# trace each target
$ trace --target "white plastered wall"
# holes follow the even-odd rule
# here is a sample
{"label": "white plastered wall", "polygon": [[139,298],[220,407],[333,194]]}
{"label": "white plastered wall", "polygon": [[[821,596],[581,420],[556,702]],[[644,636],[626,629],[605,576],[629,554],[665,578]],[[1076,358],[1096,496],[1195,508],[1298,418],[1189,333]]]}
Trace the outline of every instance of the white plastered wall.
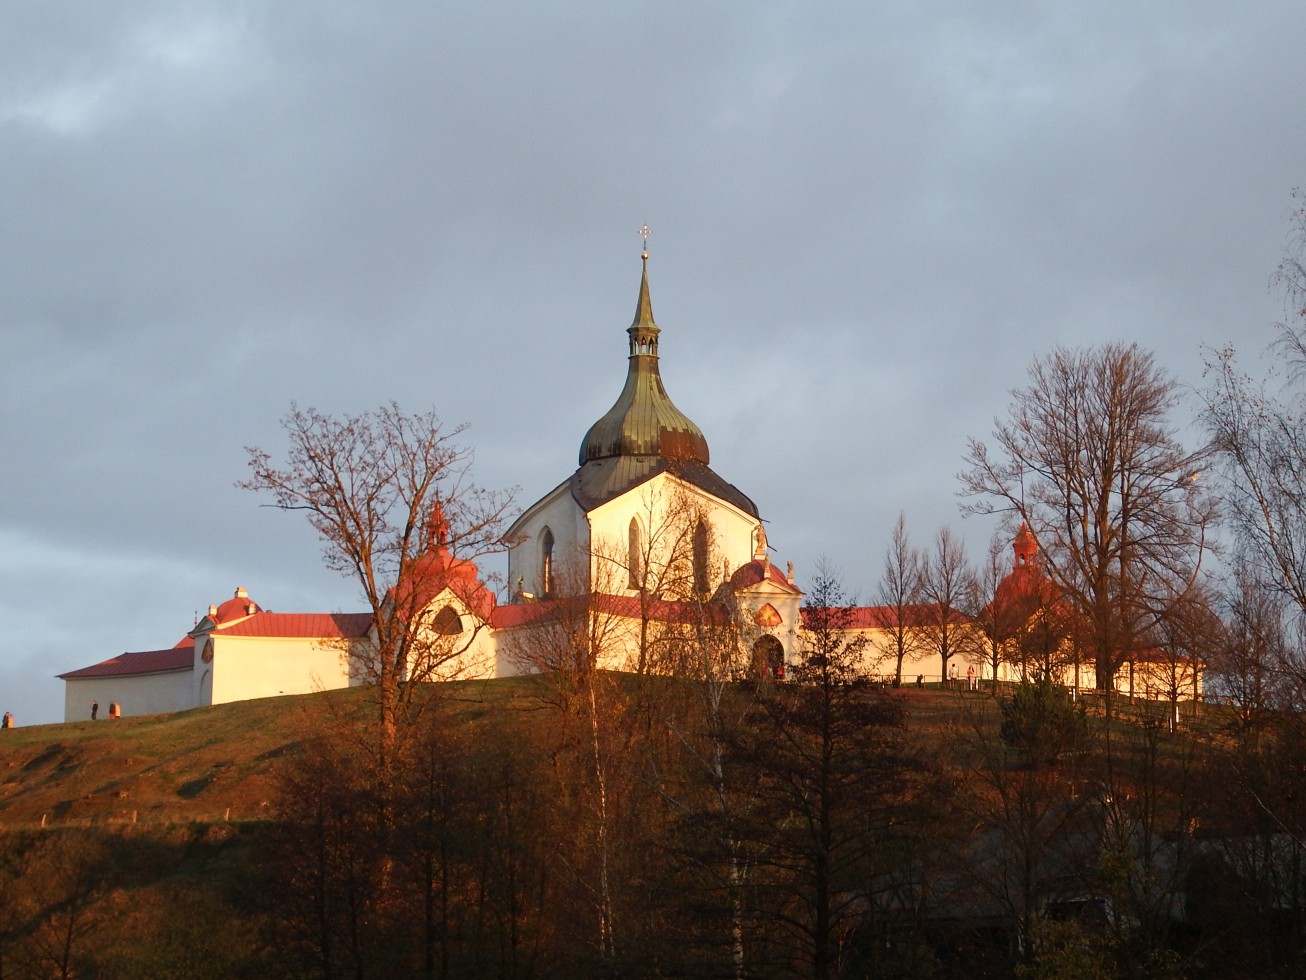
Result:
{"label": "white plastered wall", "polygon": [[[886,628],[875,627],[845,630],[845,643],[861,637],[865,642],[862,652],[860,669],[866,676],[887,682],[893,679],[896,668],[896,647],[892,631]],[[940,673],[942,662],[937,650],[930,646],[924,631],[917,631],[910,650],[904,658],[902,666],[902,682],[904,686],[914,685],[918,676],[923,677],[925,683],[936,684],[943,679]],[[977,679],[983,677],[984,662],[977,652],[955,652],[949,661],[949,666],[956,665],[959,680],[965,680],[969,666],[974,665]]]}
{"label": "white plastered wall", "polygon": [[212,703],[217,704],[263,697],[309,693],[348,686],[348,641],[323,638],[227,636],[215,632],[213,638],[213,660],[205,666],[212,671]]}
{"label": "white plastered wall", "polygon": [[542,591],[541,573],[542,568],[541,537],[546,526],[554,536],[553,561],[555,580],[563,581],[572,573],[589,549],[589,526],[584,512],[570,494],[569,483],[564,482],[526,511],[514,525],[513,532],[515,542],[509,552],[509,593],[515,596],[520,590],[539,597]]}
{"label": "white plastered wall", "polygon": [[[723,558],[732,571],[752,559],[757,519],[669,473],[659,473],[648,481],[594,509],[588,515],[590,533],[595,559],[591,581],[600,582],[614,577],[599,570],[606,563],[598,556],[613,555],[623,566],[628,552],[629,528],[632,518],[636,519],[646,540],[652,537],[664,540],[672,534],[677,522],[676,512],[686,505],[702,511],[712,528],[712,555],[707,574],[713,588],[721,583]],[[611,591],[626,590],[629,581],[619,580]],[[656,541],[651,549],[657,551]]]}
{"label": "white plastered wall", "polygon": [[[772,581],[764,581],[738,591],[737,596],[741,613],[752,626],[751,632],[746,633],[747,642],[754,645],[762,635],[770,635],[780,642],[784,652],[785,663],[789,665],[797,664],[801,655],[801,595],[782,589]],[[781,618],[781,623],[773,626],[762,626],[757,623],[759,611],[769,604]]]}
{"label": "white plastered wall", "polygon": [[91,701],[99,701],[99,719],[108,719],[110,702],[119,703],[123,715],[132,716],[185,710],[194,706],[191,688],[191,669],[181,669],[172,671],[127,676],[69,679],[65,681],[65,721],[89,720]]}
{"label": "white plastered wall", "polygon": [[446,588],[427,606],[427,622],[431,621],[448,605],[458,616],[464,631],[456,635],[442,636],[423,630],[420,634],[420,644],[432,652],[433,660],[429,679],[437,681],[494,678],[498,669],[494,638],[490,626],[479,619],[454,592]]}

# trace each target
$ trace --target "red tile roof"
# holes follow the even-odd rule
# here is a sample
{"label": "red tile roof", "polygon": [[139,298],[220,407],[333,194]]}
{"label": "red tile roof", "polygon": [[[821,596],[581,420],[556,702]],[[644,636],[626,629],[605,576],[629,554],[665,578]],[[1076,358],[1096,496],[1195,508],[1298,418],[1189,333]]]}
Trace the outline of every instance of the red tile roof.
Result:
{"label": "red tile roof", "polygon": [[[260,612],[214,631],[215,635],[287,638],[353,638],[365,636],[372,620],[369,613],[279,613]],[[57,675],[62,679],[129,676],[193,669],[195,639],[187,634],[173,648],[158,651],[128,652],[93,665]]]}
{"label": "red tile roof", "polygon": [[754,560],[741,566],[731,575],[731,585],[736,589],[750,587],[761,583],[764,579],[795,595],[802,595],[801,591],[794,585],[788,582],[786,574],[773,562],[764,563]]}
{"label": "red tile roof", "polygon": [[639,619],[646,615],[650,621],[690,625],[704,622],[727,623],[730,616],[721,605],[684,601],[667,600],[649,597],[642,599],[636,595],[615,595],[597,594],[591,597],[583,596],[504,605],[494,608],[491,624],[494,629],[513,628],[581,614],[587,611],[633,619]]}
{"label": "red tile roof", "polygon": [[278,638],[355,638],[365,636],[371,624],[371,613],[285,613],[259,612],[230,626],[214,631],[217,636],[273,637]]}
{"label": "red tile roof", "polygon": [[185,647],[175,647],[167,650],[140,652],[127,652],[94,665],[57,675],[61,679],[126,676],[189,670],[193,668],[193,650]]}
{"label": "red tile roof", "polygon": [[[836,628],[861,629],[887,629],[896,625],[897,609],[892,606],[860,606],[830,610],[832,626]],[[918,628],[939,622],[938,607],[928,604],[917,604],[903,607],[904,625]],[[827,611],[805,606],[801,610],[804,627],[819,612]],[[954,610],[950,621],[957,624],[968,622],[967,617]]]}
{"label": "red tile roof", "polygon": [[261,611],[261,607],[246,595],[241,595],[239,589],[237,595],[225,601],[216,607],[215,613],[209,617],[216,623],[220,624],[240,619]]}
{"label": "red tile roof", "polygon": [[455,558],[444,544],[436,543],[427,551],[413,559],[406,569],[404,578],[390,594],[400,608],[418,612],[447,588],[462,601],[464,605],[484,622],[490,622],[497,598],[479,579],[479,572],[475,564],[469,560]]}
{"label": "red tile roof", "polygon": [[1205,667],[1205,661],[1191,654],[1167,650],[1163,648],[1152,647],[1136,651],[1132,659],[1135,664],[1156,664],[1166,666],[1173,664],[1178,665],[1191,665],[1195,663],[1200,667]]}
{"label": "red tile roof", "polygon": [[[636,619],[645,613],[651,621],[690,624],[701,622],[705,616],[712,621],[727,622],[729,614],[724,606],[648,598],[642,610],[639,596],[630,595],[600,595],[594,597],[594,609],[602,613]],[[585,610],[585,596],[503,605],[495,609],[491,624],[496,630],[534,624],[569,615],[575,615]],[[840,608],[834,621],[842,629],[890,628],[896,613],[892,606]],[[921,627],[937,621],[936,607],[929,605],[913,605],[904,608],[904,617],[908,626]],[[804,626],[814,611],[810,606],[801,609]],[[951,622],[964,624],[966,617],[954,611]]]}

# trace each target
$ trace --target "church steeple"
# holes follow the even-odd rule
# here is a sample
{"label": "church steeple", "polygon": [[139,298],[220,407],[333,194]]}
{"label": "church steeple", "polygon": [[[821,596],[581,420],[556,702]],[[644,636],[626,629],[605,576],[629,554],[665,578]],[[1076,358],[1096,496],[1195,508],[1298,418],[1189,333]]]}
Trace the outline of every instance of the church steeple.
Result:
{"label": "church steeple", "polygon": [[1037,568],[1037,556],[1038,548],[1036,540],[1028,527],[1027,523],[1022,521],[1021,525],[1012,545],[1014,554],[1014,567],[1018,569],[1024,567]]}
{"label": "church steeple", "polygon": [[635,315],[632,325],[627,329],[630,340],[630,355],[647,354],[657,357],[658,336],[660,331],[653,318],[648,283],[648,253],[645,249],[642,253],[643,270]]}
{"label": "church steeple", "polygon": [[582,466],[589,461],[615,457],[651,456],[709,463],[708,444],[701,430],[670,401],[660,377],[658,350],[659,329],[653,318],[648,282],[648,253],[645,249],[642,253],[643,270],[634,320],[627,331],[630,340],[627,378],[623,389],[613,407],[589,429],[582,443],[578,461]]}

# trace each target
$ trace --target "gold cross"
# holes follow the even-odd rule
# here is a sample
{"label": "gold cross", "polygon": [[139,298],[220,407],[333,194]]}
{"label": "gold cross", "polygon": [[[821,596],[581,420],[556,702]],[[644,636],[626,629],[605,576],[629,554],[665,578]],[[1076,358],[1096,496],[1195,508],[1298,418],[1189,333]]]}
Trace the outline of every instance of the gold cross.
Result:
{"label": "gold cross", "polygon": [[644,224],[639,231],[639,233],[643,241],[643,257],[647,258],[647,241],[650,234],[650,230],[647,224]]}

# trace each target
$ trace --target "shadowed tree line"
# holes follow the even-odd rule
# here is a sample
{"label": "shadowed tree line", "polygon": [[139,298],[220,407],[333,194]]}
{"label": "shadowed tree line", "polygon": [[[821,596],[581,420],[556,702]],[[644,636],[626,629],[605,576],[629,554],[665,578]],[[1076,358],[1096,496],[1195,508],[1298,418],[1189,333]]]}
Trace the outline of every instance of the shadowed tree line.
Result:
{"label": "shadowed tree line", "polygon": [[429,688],[419,725],[396,730],[393,779],[375,779],[375,755],[352,729],[372,724],[370,704],[354,698],[358,714],[327,717],[298,754],[280,760],[281,793],[272,818],[262,824],[14,831],[0,839],[0,977],[828,977],[1297,976],[1306,965],[1306,726],[1291,712],[1266,711],[1250,726],[1235,708],[1216,708],[1177,730],[1087,712],[1059,686],[1032,682],[1005,699],[982,694],[874,690],[849,671],[843,632],[816,624],[796,678],[784,683],[590,672]]}
{"label": "shadowed tree line", "polygon": [[541,676],[492,706],[428,705],[427,722],[406,740],[394,796],[381,804],[365,753],[354,753],[338,731],[323,736],[287,776],[279,821],[256,865],[271,903],[264,944],[284,976],[606,977],[1294,976],[1305,967],[1306,731],[1291,713],[1269,712],[1251,729],[1234,709],[1211,709],[1201,727],[1166,728],[1088,713],[1057,685],[1031,681],[1010,698],[872,690],[852,672],[837,629],[823,642],[819,623],[813,645],[790,683],[733,680],[711,694],[700,679],[625,675]]}

